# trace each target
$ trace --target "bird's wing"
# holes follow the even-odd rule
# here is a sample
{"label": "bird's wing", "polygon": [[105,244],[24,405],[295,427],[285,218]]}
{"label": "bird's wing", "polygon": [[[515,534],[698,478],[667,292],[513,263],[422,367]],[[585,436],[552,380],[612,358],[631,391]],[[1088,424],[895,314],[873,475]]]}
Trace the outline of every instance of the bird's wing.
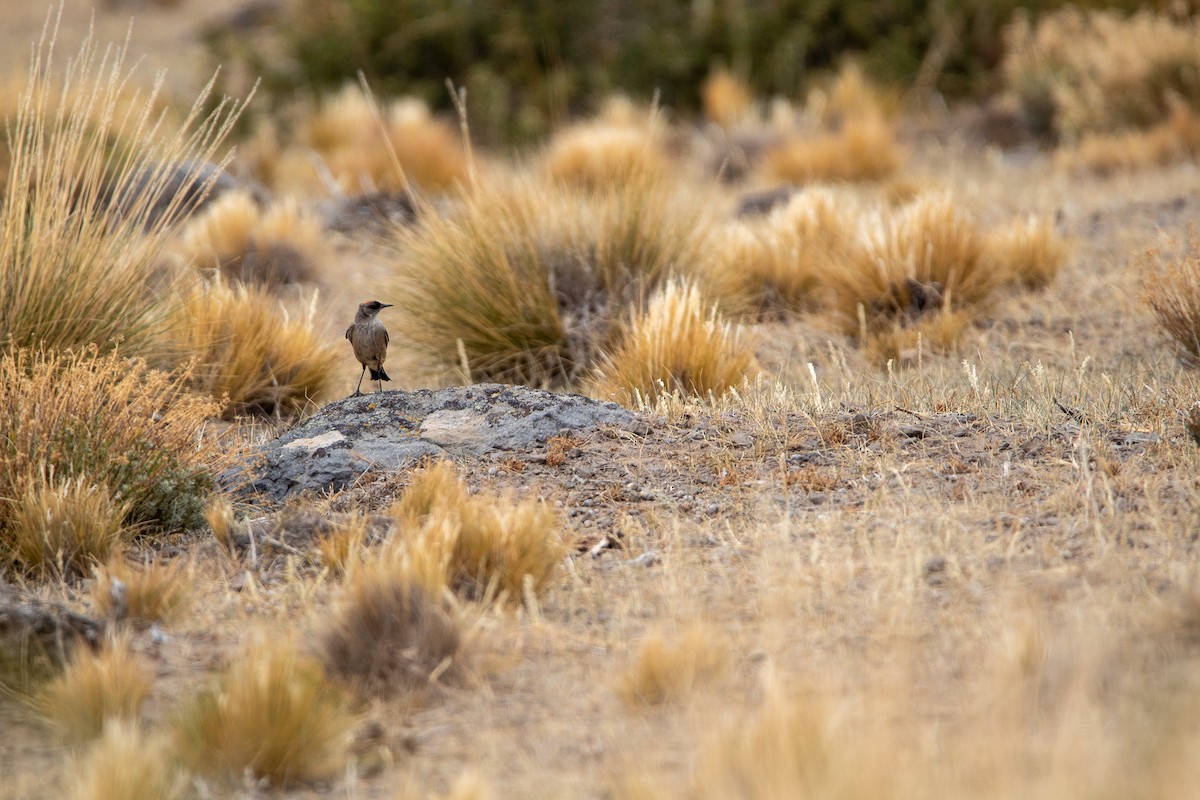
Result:
{"label": "bird's wing", "polygon": [[352,341],[351,336],[351,332],[353,329],[353,325],[347,329],[345,334],[345,338]]}
{"label": "bird's wing", "polygon": [[385,327],[383,331],[383,340],[385,349],[390,342],[390,337]]}

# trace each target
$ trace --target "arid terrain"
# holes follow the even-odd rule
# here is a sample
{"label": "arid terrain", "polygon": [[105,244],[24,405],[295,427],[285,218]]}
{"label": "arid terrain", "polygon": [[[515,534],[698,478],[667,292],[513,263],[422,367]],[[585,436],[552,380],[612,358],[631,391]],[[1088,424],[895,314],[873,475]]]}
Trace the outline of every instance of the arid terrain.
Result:
{"label": "arid terrain", "polygon": [[[132,727],[82,735],[18,690],[0,696],[0,798],[156,796],[144,788],[97,789],[102,760],[126,774],[146,769],[139,755],[180,769],[164,777],[176,797],[517,798],[1189,798],[1200,794],[1200,448],[1187,416],[1200,397],[1200,372],[1183,358],[1148,302],[1147,276],[1189,256],[1200,211],[1198,159],[1110,171],[1071,168],[1058,151],[1030,137],[1005,150],[981,133],[981,109],[912,101],[890,115],[901,160],[886,176],[825,190],[886,228],[891,210],[936,194],[984,233],[1023,219],[1041,220],[1065,255],[1044,286],[999,279],[964,307],[961,331],[887,339],[887,332],[949,316],[951,306],[867,334],[869,303],[848,324],[835,299],[749,310],[735,291],[721,307],[752,364],[727,386],[692,394],[618,384],[612,337],[596,346],[610,357],[560,380],[545,361],[527,361],[530,383],[623,403],[648,424],[637,432],[604,428],[561,435],[536,446],[455,459],[463,493],[435,484],[428,508],[412,498],[435,466],[373,471],[341,491],[271,503],[218,483],[200,528],[131,538],[124,561],[165,570],[187,590],[180,612],[150,624],[121,624],[103,597],[112,565],[66,578],[13,569],[4,580],[15,591],[110,623],[108,634],[145,675],[143,696],[121,717]],[[406,303],[420,255],[455,249],[420,233],[460,219],[453,193],[428,193],[411,221],[389,222],[344,211],[353,195],[279,177],[295,160],[265,169],[263,138],[241,139],[229,174],[324,223],[306,274],[272,296],[334,353],[317,402],[301,402],[305,417],[350,394],[361,371],[342,335],[362,300],[396,303],[380,317],[391,327],[388,392],[512,378],[486,372],[466,333],[438,360]],[[280,645],[327,670],[319,694],[343,696],[346,724],[272,715],[271,699],[244,706],[264,726],[254,735],[326,767],[262,773],[256,760],[212,769],[190,698],[222,679],[214,704],[237,707],[235,670],[255,671],[254,650]],[[546,511],[554,534],[544,578],[485,574],[501,557],[428,584],[421,549],[437,539],[438,502],[464,504],[445,513],[454,523],[510,507]],[[396,640],[343,615],[390,566],[461,639],[414,679],[402,670],[356,681],[346,662],[370,658],[373,637],[415,662],[427,639]],[[663,181],[703,206],[696,217],[721,241],[743,201],[788,183],[764,172],[723,180],[717,144],[738,139],[668,115]],[[170,69],[169,92],[190,99],[202,84],[197,30],[238,4],[185,2],[135,9],[128,60]],[[203,429],[245,454],[296,424],[287,408],[254,417],[255,401]],[[475,151],[470,166],[500,185],[543,170],[549,144],[523,157]],[[44,13],[25,3],[0,38],[3,53],[27,53]],[[82,1],[67,4],[58,46],[73,53],[89,13]],[[122,37],[132,10],[119,4],[95,12],[101,41]],[[186,226],[163,245],[173,257],[197,251]],[[353,641],[340,662],[329,653],[333,629]],[[5,64],[22,84],[25,57]],[[811,285],[836,280],[817,264]],[[735,267],[710,285],[743,279]]]}

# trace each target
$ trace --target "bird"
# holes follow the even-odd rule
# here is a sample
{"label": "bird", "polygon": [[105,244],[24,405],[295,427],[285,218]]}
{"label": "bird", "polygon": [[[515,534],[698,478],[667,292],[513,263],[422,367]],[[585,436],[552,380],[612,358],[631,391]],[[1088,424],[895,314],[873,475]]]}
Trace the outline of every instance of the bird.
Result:
{"label": "bird", "polygon": [[382,381],[390,381],[390,378],[384,370],[383,366],[389,341],[389,335],[384,325],[376,316],[383,309],[393,305],[373,300],[359,304],[353,324],[346,331],[345,338],[350,341],[355,357],[364,366],[359,381],[353,396],[361,396],[361,383],[369,368],[371,380],[379,382],[379,391],[382,392]]}

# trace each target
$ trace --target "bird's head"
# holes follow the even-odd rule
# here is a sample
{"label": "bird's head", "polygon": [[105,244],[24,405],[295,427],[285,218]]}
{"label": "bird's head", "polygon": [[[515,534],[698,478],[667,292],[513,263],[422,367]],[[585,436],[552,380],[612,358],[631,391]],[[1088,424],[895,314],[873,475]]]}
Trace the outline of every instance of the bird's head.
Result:
{"label": "bird's head", "polygon": [[362,303],[359,307],[360,311],[370,316],[374,316],[381,310],[384,308],[390,307],[394,304],[385,304],[375,300]]}

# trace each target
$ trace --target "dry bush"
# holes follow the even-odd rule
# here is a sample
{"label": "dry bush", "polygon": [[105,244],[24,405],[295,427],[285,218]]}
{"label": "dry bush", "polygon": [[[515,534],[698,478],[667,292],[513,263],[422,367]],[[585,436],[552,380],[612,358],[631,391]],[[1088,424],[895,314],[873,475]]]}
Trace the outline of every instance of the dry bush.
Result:
{"label": "dry bush", "polygon": [[148,369],[144,362],[112,354],[99,357],[93,348],[73,354],[23,350],[0,355],[0,440],[7,444],[0,456],[0,498],[11,500],[23,497],[30,486],[72,480],[84,485],[106,485],[115,499],[128,508],[129,522],[148,532],[188,529],[203,524],[202,512],[211,487],[211,475],[230,464],[232,455],[204,433],[206,427],[221,407],[210,400],[187,393],[188,373],[170,374]]}
{"label": "dry bush", "polygon": [[394,101],[377,115],[369,100],[357,86],[347,86],[302,122],[299,141],[305,150],[292,149],[281,155],[282,162],[274,170],[281,180],[300,181],[299,186],[279,185],[280,189],[331,190],[357,195],[380,191],[409,189],[410,185],[427,192],[444,192],[468,181],[469,164],[455,129],[432,116],[427,105],[411,97]]}
{"label": "dry bush", "polygon": [[213,686],[202,690],[179,711],[174,724],[177,754],[193,771],[224,777],[236,783],[248,774],[275,787],[288,787],[333,776],[343,768],[350,743],[350,735],[354,722],[342,693],[327,680],[319,663],[300,656],[288,640],[265,636],[253,640],[226,668]]}
{"label": "dry bush", "polygon": [[1002,68],[1007,83],[1036,129],[1054,133],[1068,141],[1076,141],[1086,134],[1153,127],[1169,118],[1173,103],[1181,102],[1194,110],[1200,108],[1200,82],[1194,77],[1200,66],[1200,19],[1179,20],[1147,10],[1125,17],[1115,11],[1083,11],[1070,7],[1040,17],[1035,27],[1026,16],[1019,16],[1006,32],[1007,54]]}
{"label": "dry bush", "polygon": [[507,496],[471,495],[450,462],[440,462],[418,472],[405,493],[390,511],[405,531],[402,556],[411,579],[435,598],[447,586],[473,599],[485,599],[501,594],[513,602],[527,599],[528,592],[541,593],[553,579],[568,549],[561,538],[564,525],[561,515],[546,503],[533,499],[516,502]]}
{"label": "dry bush", "polygon": [[207,119],[202,116],[203,95],[174,133],[167,133],[154,93],[128,98],[129,75],[124,64],[124,48],[105,52],[88,36],[60,82],[53,61],[53,46],[44,40],[34,50],[29,81],[9,130],[9,177],[0,207],[0,340],[16,346],[74,347],[92,343],[107,347],[119,342],[127,354],[158,352],[160,327],[165,315],[159,255],[174,226],[194,209],[194,200],[170,187],[184,169],[186,181],[206,191],[219,172],[206,169],[240,109],[224,101]]}
{"label": "dry bush", "polygon": [[120,622],[127,621],[136,627],[146,627],[155,623],[169,624],[183,617],[191,606],[193,576],[186,570],[182,561],[178,560],[166,563],[132,564],[122,559],[116,559],[97,570],[92,590],[93,602],[97,611],[108,619]]}
{"label": "dry bush", "polygon": [[802,311],[819,303],[825,277],[837,264],[846,262],[857,233],[858,203],[831,190],[814,188],[802,191],[785,206],[774,211],[765,219],[732,222],[717,231],[712,240],[711,273],[705,277],[705,285],[727,306],[737,309],[745,305],[763,312],[778,314]]}
{"label": "dry bush", "polygon": [[1066,242],[1056,234],[1052,220],[1032,216],[1024,220],[1015,220],[1006,226],[986,231],[983,245],[986,260],[993,264],[1006,283],[1011,282],[1030,289],[1040,289],[1052,282],[1066,261],[1069,251]]}
{"label": "dry bush", "polygon": [[1175,342],[1182,358],[1192,364],[1200,363],[1200,235],[1193,229],[1189,232],[1188,251],[1169,259],[1156,249],[1145,253],[1136,260],[1136,265],[1144,274],[1142,293],[1144,299],[1154,313],[1159,325]]}
{"label": "dry bush", "polygon": [[440,460],[413,470],[409,484],[400,498],[388,512],[404,525],[412,526],[422,524],[435,509],[442,506],[457,507],[469,501],[470,495],[454,464],[446,460]]}
{"label": "dry bush", "polygon": [[618,678],[617,691],[629,705],[655,705],[678,700],[704,684],[717,680],[725,674],[729,666],[729,649],[707,626],[695,625],[677,635],[669,637],[660,632],[652,633],[644,639],[632,661]]}
{"label": "dry bush", "polygon": [[85,575],[92,565],[103,562],[121,551],[122,546],[133,534],[124,524],[130,507],[117,501],[108,486],[89,483],[84,476],[58,481],[51,475],[45,478],[35,478],[16,486],[17,496],[8,500],[3,529],[3,553],[21,572],[70,577]]}
{"label": "dry bush", "polygon": [[896,138],[894,125],[882,117],[872,116],[846,118],[837,131],[824,131],[809,135],[793,134],[767,152],[764,158],[763,171],[767,179],[778,182],[806,183],[843,181],[848,182],[878,181],[895,173],[904,159]]}
{"label": "dry bush", "polygon": [[1001,280],[985,257],[984,236],[972,218],[958,208],[949,195],[932,195],[917,200],[894,213],[876,212],[862,219],[858,246],[852,250],[848,263],[836,264],[826,277],[833,292],[834,307],[849,330],[864,333],[899,320],[913,322],[928,312],[980,303]]}
{"label": "dry bush", "polygon": [[68,796],[72,800],[174,800],[185,796],[188,781],[175,764],[163,740],[144,736],[135,723],[113,718],[106,723],[102,734],[89,748],[81,760],[71,768]]}
{"label": "dry bush", "polygon": [[557,574],[567,551],[562,539],[563,519],[553,507],[535,498],[517,501],[508,496],[474,497],[470,503],[440,519],[435,516],[428,528],[435,532],[456,529],[450,565],[451,585],[471,598],[483,598],[497,592],[506,596],[510,602],[526,598],[527,591],[539,594],[546,589]]}
{"label": "dry bush", "polygon": [[232,191],[224,194],[210,204],[183,229],[176,251],[183,260],[200,268],[209,268],[219,272],[225,279],[274,287],[314,281],[318,276],[320,262],[327,257],[320,221],[314,216],[303,211],[294,201],[288,200],[263,211],[248,192]]}
{"label": "dry bush", "polygon": [[1177,103],[1168,120],[1149,129],[1112,134],[1086,133],[1077,145],[1059,150],[1056,156],[1056,166],[1069,171],[1107,175],[1169,165],[1180,161],[1200,159],[1200,114]]}
{"label": "dry bush", "polygon": [[718,397],[741,383],[756,367],[753,347],[745,338],[740,327],[723,319],[715,307],[708,307],[696,286],[673,280],[650,297],[646,310],[634,316],[616,348],[602,357],[595,378],[595,389],[600,395],[633,402],[636,397],[651,403],[663,392]]}
{"label": "dry bush", "polygon": [[193,388],[225,400],[225,415],[257,414],[285,418],[300,414],[329,392],[335,374],[339,351],[319,336],[313,324],[317,296],[314,292],[308,306],[295,316],[265,287],[217,282],[196,282],[182,302],[171,331],[178,349],[196,360],[190,377]]}
{"label": "dry bush", "polygon": [[66,739],[77,743],[86,742],[99,736],[110,719],[136,720],[153,683],[152,671],[142,658],[133,652],[127,639],[118,638],[108,642],[102,650],[94,652],[86,648],[76,648],[64,672],[44,687],[32,701],[33,708],[39,717]]}
{"label": "dry bush", "polygon": [[317,549],[322,563],[337,575],[345,575],[361,553],[367,541],[368,525],[364,514],[353,514],[334,526],[333,530],[321,536],[317,542]]}
{"label": "dry bush", "polygon": [[769,692],[757,714],[732,727],[698,764],[689,795],[696,798],[722,798],[735,797],[756,800],[801,796],[859,798],[900,796],[880,777],[887,771],[874,761],[858,761],[870,754],[874,739],[851,733],[836,712],[816,697],[789,698],[776,688]]}
{"label": "dry bush", "polygon": [[470,379],[566,386],[587,372],[609,337],[613,323],[629,303],[638,301],[676,272],[696,271],[704,258],[708,212],[701,198],[644,177],[586,193],[518,178],[508,185],[485,181],[444,215],[425,217],[420,224],[402,232],[399,283],[392,292],[405,312],[399,324],[404,338],[419,353],[447,368],[462,367]]}
{"label": "dry bush", "polygon": [[701,104],[704,115],[710,121],[726,129],[751,120],[754,113],[753,94],[747,83],[723,67],[711,71],[701,87]]}
{"label": "dry bush", "polygon": [[556,133],[548,145],[544,157],[544,169],[553,182],[589,190],[599,190],[634,180],[663,180],[670,170],[670,158],[664,147],[658,125],[653,120],[649,126],[619,125],[597,122],[579,124]]}
{"label": "dry bush", "polygon": [[354,568],[345,585],[336,611],[320,636],[321,656],[327,671],[373,694],[385,695],[422,688],[454,677],[460,669],[464,635],[459,616],[437,595],[431,595],[407,574],[403,561],[384,556]]}

